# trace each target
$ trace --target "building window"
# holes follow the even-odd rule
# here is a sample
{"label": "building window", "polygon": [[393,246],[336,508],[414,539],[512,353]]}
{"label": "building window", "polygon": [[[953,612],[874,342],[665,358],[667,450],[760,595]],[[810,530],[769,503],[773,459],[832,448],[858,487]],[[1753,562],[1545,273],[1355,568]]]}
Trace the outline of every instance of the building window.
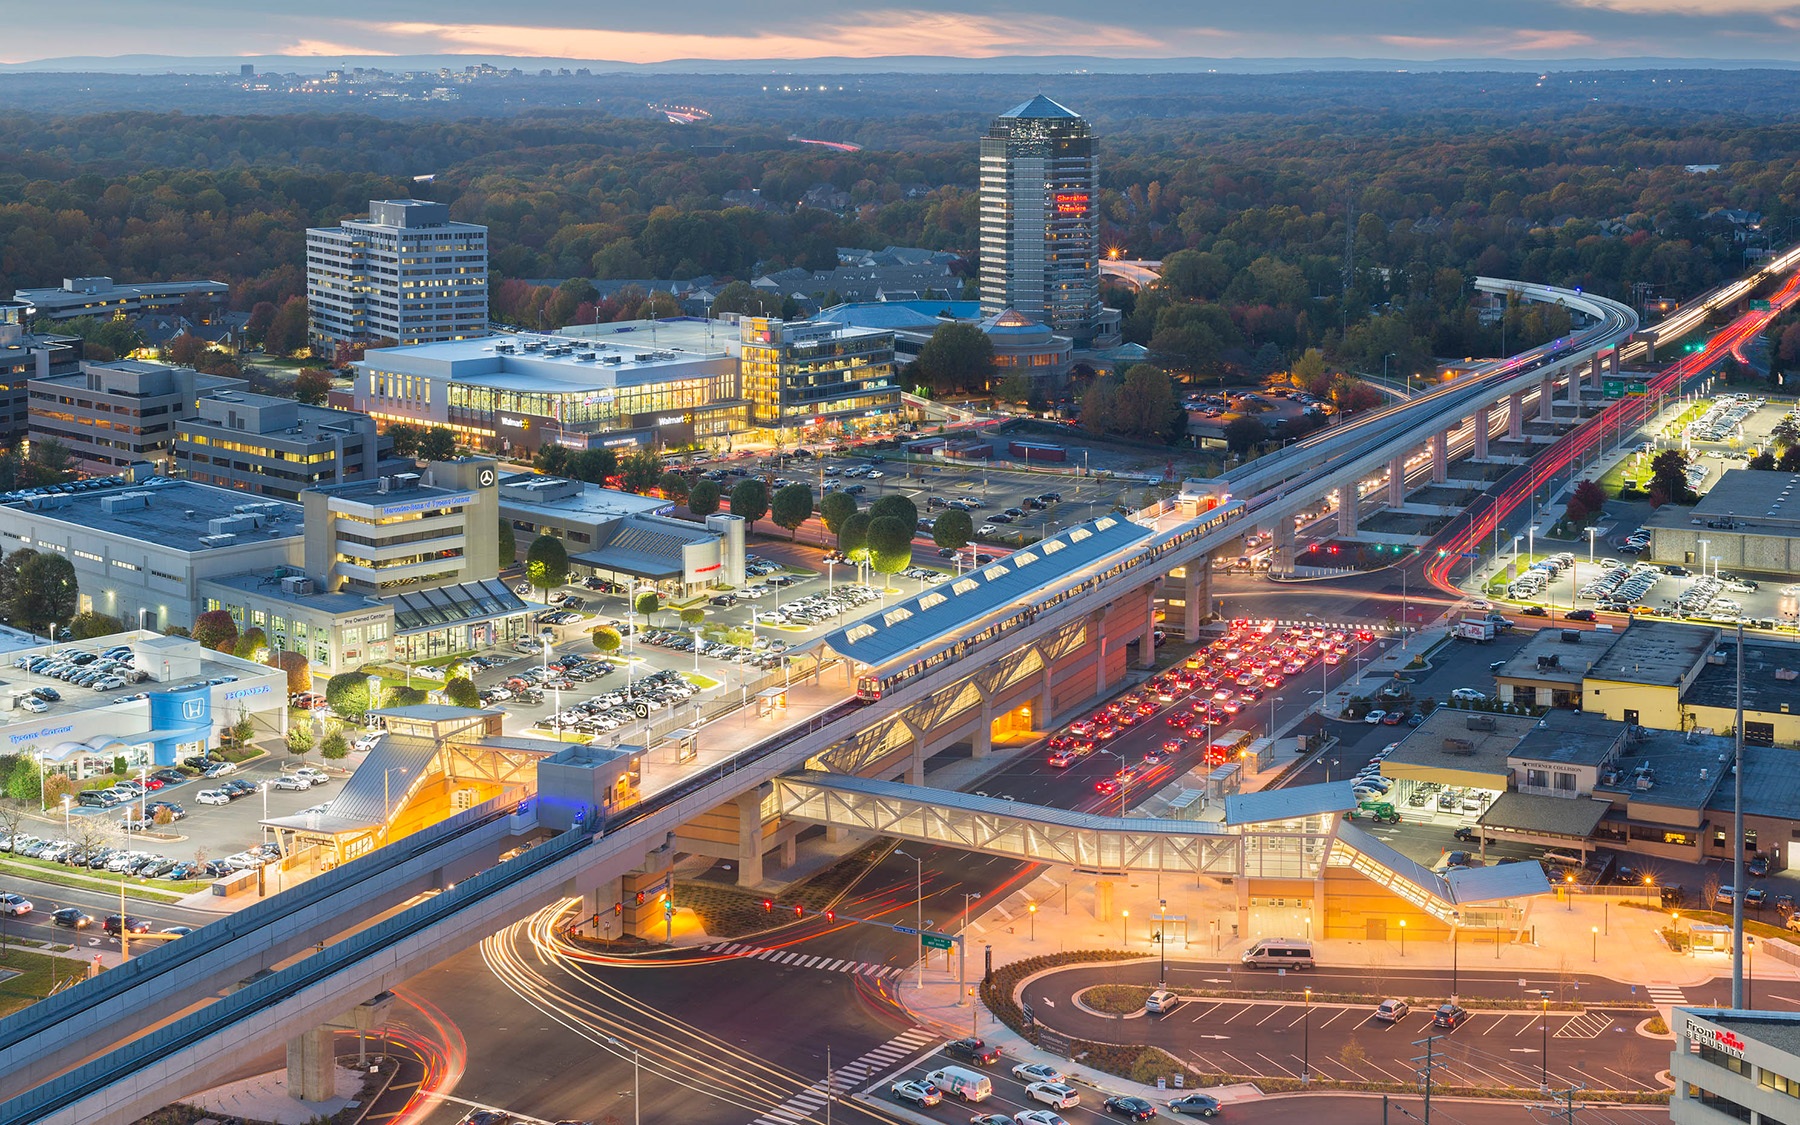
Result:
{"label": "building window", "polygon": [[1623,721],[1628,724],[1635,725],[1639,725],[1639,711],[1635,709],[1625,709],[1623,712]]}
{"label": "building window", "polygon": [[[1759,1084],[1767,1088],[1800,1100],[1800,1080],[1788,1077],[1763,1068],[1758,1073]],[[1702,1048],[1703,1057],[1706,1049]],[[1766,1114],[1763,1120],[1767,1120]]]}
{"label": "building window", "polygon": [[1774,728],[1772,723],[1762,722],[1746,721],[1744,725],[1744,744],[1766,747],[1772,747],[1774,743]]}
{"label": "building window", "polygon": [[1711,1091],[1690,1083],[1688,1087],[1688,1097],[1716,1111],[1736,1118],[1747,1123],[1751,1121],[1751,1111],[1745,1106]]}
{"label": "building window", "polygon": [[1751,1074],[1750,1064],[1745,1060],[1701,1043],[1696,1046],[1696,1054],[1704,1061],[1747,1077]]}
{"label": "building window", "polygon": [[1692,846],[1696,840],[1692,834],[1683,832],[1665,830],[1662,834],[1662,843],[1679,846]]}
{"label": "building window", "polygon": [[1547,771],[1541,769],[1530,768],[1526,769],[1526,787],[1532,789],[1541,789],[1547,787],[1548,783]]}
{"label": "building window", "polygon": [[1575,774],[1566,772],[1557,772],[1554,776],[1554,788],[1560,792],[1574,793],[1577,787]]}

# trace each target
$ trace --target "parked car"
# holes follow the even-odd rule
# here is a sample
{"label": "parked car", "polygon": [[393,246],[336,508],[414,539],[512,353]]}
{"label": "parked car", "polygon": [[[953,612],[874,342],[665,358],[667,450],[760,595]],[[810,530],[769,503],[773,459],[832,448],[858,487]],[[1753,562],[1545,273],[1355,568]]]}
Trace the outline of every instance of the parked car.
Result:
{"label": "parked car", "polygon": [[231,795],[224,790],[214,788],[199,791],[194,797],[200,804],[217,805],[227,805],[231,803]]}
{"label": "parked car", "polygon": [[1434,1026],[1452,1030],[1467,1020],[1468,1014],[1465,1009],[1454,1003],[1445,1003],[1436,1010],[1433,1019]]}
{"label": "parked car", "polygon": [[1167,1104],[1171,1111],[1178,1114],[1188,1114],[1209,1117],[1216,1116],[1220,1111],[1221,1105],[1217,1099],[1209,1095],[1198,1093],[1192,1093],[1170,1100]]}
{"label": "parked car", "polygon": [[1387,1022],[1397,1022],[1409,1014],[1410,1008],[1405,1001],[1398,999],[1386,999],[1379,1003],[1374,1013],[1375,1019]]}

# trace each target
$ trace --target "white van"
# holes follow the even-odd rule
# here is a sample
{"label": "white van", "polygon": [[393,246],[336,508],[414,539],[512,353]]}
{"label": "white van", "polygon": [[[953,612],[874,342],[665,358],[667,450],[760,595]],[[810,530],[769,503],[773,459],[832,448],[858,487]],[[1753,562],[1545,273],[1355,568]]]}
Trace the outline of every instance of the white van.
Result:
{"label": "white van", "polygon": [[1174,1010],[1181,1002],[1181,997],[1175,992],[1164,989],[1158,989],[1149,994],[1145,1002],[1145,1011],[1149,1014],[1165,1014]]}
{"label": "white van", "polygon": [[967,1102],[976,1103],[982,1102],[992,1095],[992,1083],[988,1076],[959,1066],[947,1066],[926,1075],[927,1081],[946,1093],[952,1094]]}
{"label": "white van", "polygon": [[1264,939],[1255,943],[1241,955],[1241,963],[1248,967],[1283,968],[1301,969],[1315,967],[1313,948],[1309,941],[1289,939]]}

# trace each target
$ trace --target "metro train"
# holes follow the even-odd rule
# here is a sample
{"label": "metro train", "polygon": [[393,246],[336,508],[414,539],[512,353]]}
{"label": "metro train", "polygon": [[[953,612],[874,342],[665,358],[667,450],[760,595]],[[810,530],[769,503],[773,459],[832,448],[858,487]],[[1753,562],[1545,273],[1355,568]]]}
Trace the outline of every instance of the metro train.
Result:
{"label": "metro train", "polygon": [[[1141,542],[1108,554],[1071,573],[1063,575],[1064,580],[1032,602],[1007,604],[958,623],[953,634],[932,645],[913,649],[868,668],[858,675],[855,698],[869,704],[913,677],[949,661],[958,660],[970,651],[1035,622],[1038,616],[1092,590],[1119,584],[1141,572],[1140,568],[1195,539],[1213,531],[1248,511],[1243,500],[1227,500],[1203,512],[1197,520],[1186,523],[1178,533],[1147,545]],[[1004,565],[1003,559],[989,565]]]}

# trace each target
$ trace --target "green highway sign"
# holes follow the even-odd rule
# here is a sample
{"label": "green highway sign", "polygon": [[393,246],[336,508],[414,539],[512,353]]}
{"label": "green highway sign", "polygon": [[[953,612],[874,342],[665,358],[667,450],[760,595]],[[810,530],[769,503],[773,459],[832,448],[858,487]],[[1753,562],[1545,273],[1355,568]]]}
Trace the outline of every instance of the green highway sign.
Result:
{"label": "green highway sign", "polygon": [[1608,399],[1618,399],[1624,396],[1624,381],[1617,379],[1603,379],[1603,387],[1604,397]]}
{"label": "green highway sign", "polygon": [[1643,395],[1647,394],[1647,382],[1640,380],[1634,380],[1628,384],[1626,389],[1628,394],[1633,395]]}
{"label": "green highway sign", "polygon": [[948,950],[954,946],[954,939],[951,935],[932,933],[924,933],[920,935],[922,946],[927,949]]}
{"label": "green highway sign", "polygon": [[1771,305],[1769,300],[1765,299],[1754,299],[1750,302],[1750,306],[1753,311],[1771,311]]}

